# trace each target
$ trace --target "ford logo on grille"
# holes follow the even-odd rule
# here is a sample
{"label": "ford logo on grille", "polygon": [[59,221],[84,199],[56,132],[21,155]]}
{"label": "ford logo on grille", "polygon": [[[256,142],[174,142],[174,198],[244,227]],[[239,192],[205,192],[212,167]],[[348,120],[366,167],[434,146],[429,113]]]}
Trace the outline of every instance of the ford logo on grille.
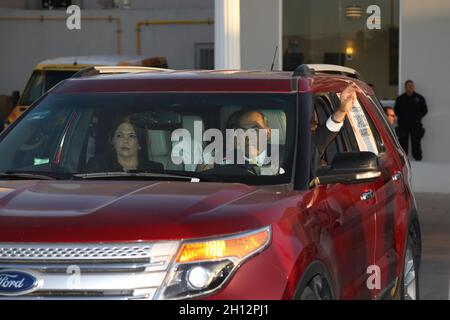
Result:
{"label": "ford logo on grille", "polygon": [[26,271],[2,270],[0,273],[0,296],[13,296],[26,294],[35,291],[39,286],[41,282],[38,277],[31,273]]}

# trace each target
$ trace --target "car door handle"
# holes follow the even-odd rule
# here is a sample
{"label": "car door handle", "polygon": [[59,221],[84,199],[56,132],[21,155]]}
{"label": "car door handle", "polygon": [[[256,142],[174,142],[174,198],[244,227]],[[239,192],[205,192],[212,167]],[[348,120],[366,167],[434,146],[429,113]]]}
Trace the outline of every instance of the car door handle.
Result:
{"label": "car door handle", "polygon": [[392,177],[393,182],[394,181],[400,181],[402,177],[402,173],[398,171],[395,171]]}
{"label": "car door handle", "polygon": [[360,197],[362,201],[366,201],[371,200],[375,198],[375,194],[374,194],[373,190],[369,190],[365,192],[360,196],[362,197]]}

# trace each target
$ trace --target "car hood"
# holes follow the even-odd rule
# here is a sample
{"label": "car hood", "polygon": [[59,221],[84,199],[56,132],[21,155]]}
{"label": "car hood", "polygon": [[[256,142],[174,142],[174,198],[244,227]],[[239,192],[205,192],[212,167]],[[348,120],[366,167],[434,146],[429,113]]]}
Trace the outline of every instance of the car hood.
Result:
{"label": "car hood", "polygon": [[271,224],[284,216],[298,211],[298,204],[301,196],[297,193],[276,188],[259,188],[241,184],[219,183],[211,183],[127,181],[3,181],[0,184],[0,242],[83,242],[161,240],[200,238],[228,234],[260,228]]}

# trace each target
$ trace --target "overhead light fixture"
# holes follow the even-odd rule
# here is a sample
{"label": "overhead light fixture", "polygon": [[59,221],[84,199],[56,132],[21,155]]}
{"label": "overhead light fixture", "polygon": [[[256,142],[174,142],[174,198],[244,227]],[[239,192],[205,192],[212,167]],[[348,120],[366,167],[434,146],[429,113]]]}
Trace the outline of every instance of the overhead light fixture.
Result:
{"label": "overhead light fixture", "polygon": [[353,60],[354,50],[352,46],[348,46],[346,49],[346,59],[349,61]]}
{"label": "overhead light fixture", "polygon": [[351,5],[346,7],[346,18],[350,20],[360,20],[363,14],[363,8],[360,6],[355,5]]}

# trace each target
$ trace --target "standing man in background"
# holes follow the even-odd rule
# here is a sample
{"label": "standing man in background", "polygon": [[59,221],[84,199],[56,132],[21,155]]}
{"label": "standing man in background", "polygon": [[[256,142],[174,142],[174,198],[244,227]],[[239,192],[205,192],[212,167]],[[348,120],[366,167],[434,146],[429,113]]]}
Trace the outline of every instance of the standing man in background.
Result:
{"label": "standing man in background", "polygon": [[422,118],[427,114],[428,110],[425,98],[421,95],[415,92],[415,86],[412,80],[405,81],[405,93],[398,97],[395,104],[395,113],[398,119],[398,134],[400,143],[407,155],[408,153],[409,138],[411,135],[412,152],[413,158],[417,161],[421,161],[422,157],[421,140],[425,133],[422,123]]}

